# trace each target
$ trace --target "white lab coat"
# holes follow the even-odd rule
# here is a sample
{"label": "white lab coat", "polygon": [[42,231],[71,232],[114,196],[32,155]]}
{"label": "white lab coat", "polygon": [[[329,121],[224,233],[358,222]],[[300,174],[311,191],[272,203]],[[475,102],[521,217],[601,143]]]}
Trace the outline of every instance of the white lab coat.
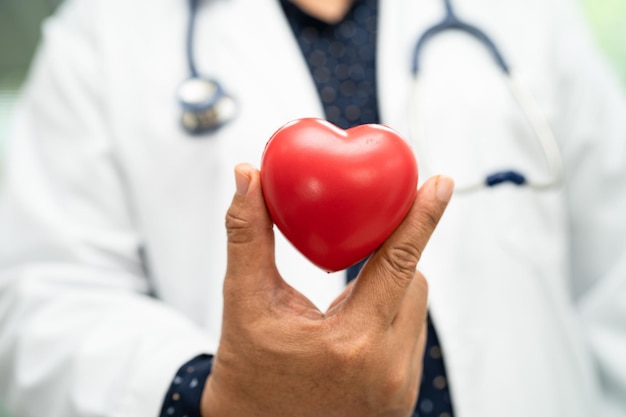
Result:
{"label": "white lab coat", "polygon": [[[226,244],[223,219],[234,191],[233,166],[242,160],[258,165],[266,139],[283,123],[299,117],[324,115],[308,70],[276,0],[206,0],[200,7],[196,39],[198,69],[219,79],[240,104],[237,120],[205,138],[191,138],[181,131],[175,90],[187,74],[184,44],[187,15],[186,2],[179,0],[72,0],[43,27],[43,43],[18,108],[3,174],[5,182],[0,212],[0,400],[14,417],[156,417],[176,368],[196,354],[215,351],[219,340]],[[566,164],[566,185],[556,191],[540,192],[506,185],[468,195],[456,195],[422,258],[421,267],[430,282],[430,308],[443,346],[455,411],[458,417],[557,417],[626,416],[626,105],[618,83],[592,45],[578,12],[567,0],[457,0],[458,13],[491,35],[533,93],[553,126]],[[433,40],[424,51],[421,102],[429,147],[417,160],[428,160],[433,172],[450,174],[460,183],[490,170],[517,167],[534,177],[545,175],[542,157],[531,132],[485,49],[467,35],[451,32]],[[411,52],[418,35],[443,16],[442,1],[387,0],[381,3],[378,70],[381,120],[407,137]],[[286,279],[324,309],[344,286],[344,274],[325,275],[279,238],[278,265]]]}

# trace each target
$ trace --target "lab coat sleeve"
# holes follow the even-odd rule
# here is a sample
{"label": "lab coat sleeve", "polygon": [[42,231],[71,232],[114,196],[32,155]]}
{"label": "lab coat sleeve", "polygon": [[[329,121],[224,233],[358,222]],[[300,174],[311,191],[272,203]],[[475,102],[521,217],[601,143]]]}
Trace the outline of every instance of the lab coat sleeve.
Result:
{"label": "lab coat sleeve", "polygon": [[122,171],[117,163],[105,106],[107,83],[106,72],[99,60],[97,26],[98,2],[78,0],[64,5],[58,15],[44,25],[42,44],[18,106],[3,165],[0,214],[0,401],[11,417],[107,417],[157,417],[165,394],[178,368],[192,357],[208,351],[210,343],[202,330],[187,318],[152,297],[140,255],[142,240],[132,218],[132,207],[125,195]]}
{"label": "lab coat sleeve", "polygon": [[626,215],[626,102],[622,83],[599,50],[595,46],[583,16],[572,0],[557,0],[558,9],[554,21],[559,30],[554,51],[559,78],[556,82],[560,97],[559,119],[556,124],[567,164],[567,192],[570,208],[572,289],[577,310],[581,316],[588,347],[598,370],[601,392],[596,415],[607,417],[626,417]]}

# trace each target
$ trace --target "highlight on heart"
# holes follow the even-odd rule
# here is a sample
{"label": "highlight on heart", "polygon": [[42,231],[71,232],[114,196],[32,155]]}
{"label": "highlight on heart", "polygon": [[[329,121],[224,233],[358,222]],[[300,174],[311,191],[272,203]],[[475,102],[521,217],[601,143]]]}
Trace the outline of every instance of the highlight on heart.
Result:
{"label": "highlight on heart", "polygon": [[394,129],[378,124],[367,124],[344,130],[322,119],[302,118],[290,122],[279,128],[267,142],[261,161],[261,178],[264,197],[272,220],[283,235],[311,262],[326,271],[333,272],[350,267],[368,256],[388,238],[408,213],[417,192],[418,168],[414,153],[409,144]]}

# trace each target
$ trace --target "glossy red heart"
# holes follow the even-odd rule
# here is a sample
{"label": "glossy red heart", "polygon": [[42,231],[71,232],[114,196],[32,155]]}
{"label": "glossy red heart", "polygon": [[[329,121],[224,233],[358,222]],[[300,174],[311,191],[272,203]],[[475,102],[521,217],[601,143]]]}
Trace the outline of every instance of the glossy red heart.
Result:
{"label": "glossy red heart", "polygon": [[369,124],[343,130],[322,119],[306,118],[290,122],[275,132],[266,145],[261,161],[261,178],[264,197],[272,220],[288,240],[314,264],[329,272],[345,269],[365,258],[378,248],[395,229],[406,215],[415,197],[418,177],[416,160],[410,146],[393,130],[383,125]]}

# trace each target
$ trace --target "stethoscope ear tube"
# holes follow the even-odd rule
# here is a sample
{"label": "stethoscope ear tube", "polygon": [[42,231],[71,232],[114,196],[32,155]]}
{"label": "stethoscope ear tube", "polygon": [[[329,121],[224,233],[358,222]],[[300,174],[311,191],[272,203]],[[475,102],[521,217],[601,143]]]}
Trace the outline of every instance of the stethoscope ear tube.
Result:
{"label": "stethoscope ear tube", "polygon": [[564,171],[562,156],[554,134],[547,119],[539,109],[537,104],[529,90],[524,87],[507,63],[493,41],[482,31],[476,27],[461,21],[457,18],[452,8],[450,0],[444,0],[446,8],[446,14],[443,21],[429,29],[419,38],[413,51],[412,64],[412,85],[409,100],[409,134],[415,146],[422,169],[430,175],[425,139],[425,128],[418,102],[420,95],[419,89],[420,61],[421,53],[426,42],[445,30],[459,30],[470,34],[485,46],[490,52],[505,78],[509,90],[530,124],[543,152],[549,173],[548,177],[545,181],[530,180],[522,173],[515,170],[498,171],[487,175],[484,179],[465,184],[458,182],[455,187],[455,193],[466,193],[506,183],[510,183],[520,186],[524,185],[537,190],[544,190],[558,187],[563,183]]}
{"label": "stethoscope ear tube", "polygon": [[546,189],[555,188],[561,186],[564,180],[564,176],[565,172],[561,152],[553,130],[544,114],[540,111],[537,103],[528,88],[523,86],[515,72],[510,71],[506,79],[509,89],[527,118],[532,127],[536,137],[539,141],[550,173],[549,179],[543,182],[535,181],[528,184],[534,189]]}
{"label": "stethoscope ear tube", "polygon": [[436,35],[447,30],[457,30],[462,31],[474,37],[487,48],[493,57],[496,63],[503,73],[508,74],[510,71],[509,66],[504,57],[494,43],[486,33],[477,27],[460,20],[456,15],[451,4],[451,0],[443,0],[446,8],[446,13],[443,20],[439,23],[426,30],[418,40],[413,51],[411,71],[415,78],[420,70],[420,56],[425,44]]}
{"label": "stethoscope ear tube", "polygon": [[[513,72],[509,72],[505,77],[506,82],[514,98],[530,124],[544,155],[547,169],[549,173],[546,180],[542,181],[529,179],[521,172],[514,170],[497,171],[486,175],[484,179],[477,179],[473,182],[465,183],[457,181],[455,188],[455,193],[467,193],[472,192],[506,183],[529,187],[538,190],[547,190],[561,186],[564,178],[564,170],[562,158],[555,136],[547,120],[539,110],[535,100],[527,89],[518,81]],[[425,125],[418,100],[420,96],[420,83],[419,76],[414,76],[409,101],[409,135],[413,143],[420,162],[421,169],[428,175],[433,174],[428,157],[425,130]]]}

